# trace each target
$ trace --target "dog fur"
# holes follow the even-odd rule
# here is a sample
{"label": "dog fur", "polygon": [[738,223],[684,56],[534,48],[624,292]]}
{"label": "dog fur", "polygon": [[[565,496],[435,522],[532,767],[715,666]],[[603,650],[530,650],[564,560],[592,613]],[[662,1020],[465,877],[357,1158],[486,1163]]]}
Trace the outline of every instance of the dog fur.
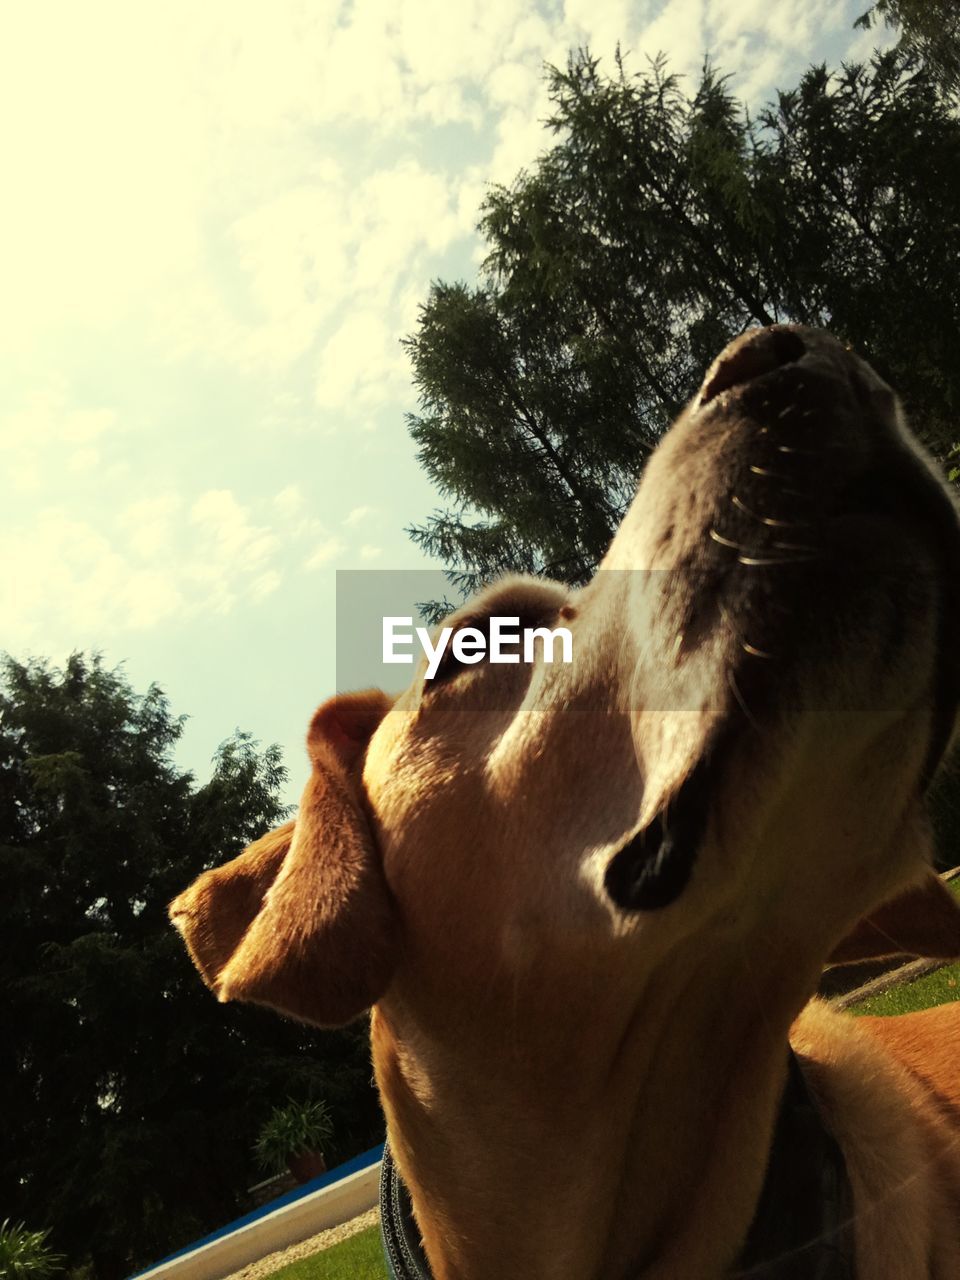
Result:
{"label": "dog fur", "polygon": [[[924,792],[955,730],[960,670],[960,524],[943,483],[906,429],[894,395],[866,363],[820,331],[779,326],[746,334],[717,359],[700,391],[648,464],[639,492],[594,580],[580,591],[522,578],[496,584],[447,622],[456,626],[495,614],[572,628],[574,664],[456,668],[392,700],[377,692],[337,697],[319,709],[307,738],[313,769],[297,818],[198,880],[170,908],[202,976],[221,1000],[251,1000],[319,1025],[337,1025],[372,1007],[372,1054],[390,1136],[436,1280],[716,1280],[734,1269],[761,1190],[791,1041],[827,1123],[843,1149],[853,1190],[858,1280],[955,1280],[960,1274],[960,1003],[905,1018],[855,1020],[811,999],[825,961],[899,952],[960,955],[960,909],[933,874]],[[655,828],[685,831],[698,819],[688,878],[653,906],[631,907],[609,877],[618,857],[632,876],[650,872],[633,839]]]}

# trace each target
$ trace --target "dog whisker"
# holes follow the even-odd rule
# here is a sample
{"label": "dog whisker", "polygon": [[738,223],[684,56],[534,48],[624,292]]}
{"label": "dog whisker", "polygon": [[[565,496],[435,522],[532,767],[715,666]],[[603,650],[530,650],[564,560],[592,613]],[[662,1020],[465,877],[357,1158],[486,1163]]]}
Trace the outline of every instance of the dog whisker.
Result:
{"label": "dog whisker", "polygon": [[775,655],[760,649],[749,643],[731,616],[729,611],[722,601],[718,601],[718,609],[725,623],[736,639],[741,648],[750,655],[763,658],[772,659]]}
{"label": "dog whisker", "polygon": [[787,542],[777,541],[772,544],[776,549],[802,552],[807,554],[813,558],[817,558],[820,554],[820,550],[815,547],[808,546],[801,544],[792,544]]}
{"label": "dog whisker", "polygon": [[741,639],[740,643],[741,647],[748,655],[766,659],[773,659],[775,655],[769,652],[762,650]]}
{"label": "dog whisker", "polygon": [[730,500],[735,507],[759,522],[770,527],[793,528],[808,527],[810,522],[800,522],[783,520],[759,515],[744,504],[738,496],[734,495]]}
{"label": "dog whisker", "polygon": [[711,528],[709,531],[710,538],[719,544],[738,551],[745,551],[748,549],[736,542],[719,534],[715,528]]}
{"label": "dog whisker", "polygon": [[737,684],[735,673],[731,669],[727,674],[728,684],[734,697],[745,717],[752,727],[758,732],[762,732],[762,728],[751,712]]}
{"label": "dog whisker", "polygon": [[820,559],[819,553],[807,555],[799,555],[784,557],[738,556],[738,562],[748,567],[790,565],[804,563]]}

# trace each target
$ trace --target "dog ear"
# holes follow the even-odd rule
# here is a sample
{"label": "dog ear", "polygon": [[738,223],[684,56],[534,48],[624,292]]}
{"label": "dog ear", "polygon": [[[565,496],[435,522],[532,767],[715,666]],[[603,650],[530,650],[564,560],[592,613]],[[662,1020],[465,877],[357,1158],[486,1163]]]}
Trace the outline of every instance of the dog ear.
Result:
{"label": "dog ear", "polygon": [[261,838],[234,860],[203,874],[170,904],[169,912],[203,978],[221,1001],[240,1000],[266,1005],[298,1019],[323,1026],[343,1025],[371,1006],[384,992],[394,970],[397,922],[365,810],[360,772],[369,739],[392,703],[386,695],[373,691],[331,699],[315,713],[306,742],[313,766],[296,819]]}
{"label": "dog ear", "polygon": [[960,958],[960,903],[932,870],[922,884],[909,888],[883,904],[857,924],[834,949],[827,963],[840,964],[905,954],[938,959]]}

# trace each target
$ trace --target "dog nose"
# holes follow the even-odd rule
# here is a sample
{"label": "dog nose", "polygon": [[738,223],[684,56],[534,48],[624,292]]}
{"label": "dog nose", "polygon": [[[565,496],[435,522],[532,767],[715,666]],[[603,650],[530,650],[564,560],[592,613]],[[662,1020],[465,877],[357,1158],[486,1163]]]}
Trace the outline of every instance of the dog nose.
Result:
{"label": "dog nose", "polygon": [[807,344],[797,330],[788,326],[772,326],[767,328],[750,330],[733,341],[714,362],[708,371],[698,398],[701,407],[716,399],[721,393],[733,387],[742,385],[784,366],[798,362],[807,351]]}

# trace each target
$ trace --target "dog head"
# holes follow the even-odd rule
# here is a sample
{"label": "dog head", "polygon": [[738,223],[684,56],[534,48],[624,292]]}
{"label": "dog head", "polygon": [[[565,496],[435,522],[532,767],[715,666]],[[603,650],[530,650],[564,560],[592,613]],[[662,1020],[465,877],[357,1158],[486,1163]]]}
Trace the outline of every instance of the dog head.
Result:
{"label": "dog head", "polygon": [[321,707],[310,728],[311,775],[297,819],[199,880],[170,906],[203,977],[221,998],[254,1000],[323,1026],[343,1022],[376,1003],[404,1034],[443,1038],[468,1034],[484,1017],[551,1025],[558,1056],[591,1009],[629,1002],[690,948],[734,961],[745,956],[796,1013],[830,953],[845,959],[888,951],[960,955],[960,913],[932,875],[923,795],[954,734],[960,697],[960,528],[951,497],[903,422],[895,396],[866,363],[821,331],[780,326],[746,333],[717,358],[699,392],[661,444],[597,575],[582,591],[524,578],[497,583],[446,622],[483,629],[493,615],[571,631],[573,662],[444,663],[431,681],[419,676],[398,700],[372,694],[339,697]]}

